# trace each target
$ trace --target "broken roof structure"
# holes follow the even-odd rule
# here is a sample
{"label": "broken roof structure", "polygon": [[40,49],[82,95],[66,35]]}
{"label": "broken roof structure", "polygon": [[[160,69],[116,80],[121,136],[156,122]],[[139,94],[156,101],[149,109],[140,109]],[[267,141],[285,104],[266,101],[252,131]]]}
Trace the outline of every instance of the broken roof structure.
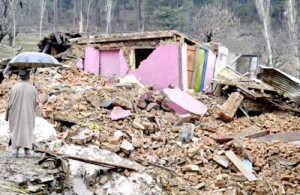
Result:
{"label": "broken roof structure", "polygon": [[268,67],[264,66],[260,66],[261,70],[261,76],[263,81],[274,87],[275,87],[283,92],[284,96],[289,97],[295,100],[300,101],[300,80],[282,71],[275,68]]}
{"label": "broken roof structure", "polygon": [[104,43],[123,42],[138,41],[159,40],[163,39],[167,40],[170,39],[175,42],[179,41],[188,43],[190,45],[195,45],[200,44],[200,42],[181,33],[177,31],[156,31],[152,32],[141,32],[129,33],[109,34],[105,34],[89,36],[84,37],[78,40],[78,44],[99,43]]}

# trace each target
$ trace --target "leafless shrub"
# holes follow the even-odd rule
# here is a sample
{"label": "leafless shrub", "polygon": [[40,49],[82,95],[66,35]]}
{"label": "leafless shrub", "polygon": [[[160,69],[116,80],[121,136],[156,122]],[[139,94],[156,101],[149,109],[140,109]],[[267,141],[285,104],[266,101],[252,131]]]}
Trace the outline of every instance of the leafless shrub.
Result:
{"label": "leafless shrub", "polygon": [[191,11],[192,24],[192,30],[193,34],[196,34],[201,37],[208,42],[224,33],[228,28],[233,27],[238,27],[240,24],[240,19],[235,16],[234,12],[231,11],[225,7],[222,7],[220,3],[218,2],[211,4],[207,4],[203,6],[199,9],[196,9]]}

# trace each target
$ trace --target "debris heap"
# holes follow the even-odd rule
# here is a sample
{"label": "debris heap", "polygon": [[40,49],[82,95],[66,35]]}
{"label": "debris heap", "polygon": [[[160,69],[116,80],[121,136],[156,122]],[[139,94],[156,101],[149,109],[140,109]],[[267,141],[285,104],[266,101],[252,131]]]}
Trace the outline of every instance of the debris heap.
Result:
{"label": "debris heap", "polygon": [[[235,111],[230,110],[220,115],[224,110],[224,97],[209,96],[202,94],[185,94],[181,100],[177,102],[165,93],[154,91],[150,86],[142,87],[137,83],[120,82],[119,78],[104,78],[80,71],[74,67],[68,70],[60,69],[52,69],[40,71],[35,78],[41,102],[39,107],[41,115],[53,124],[58,133],[56,140],[60,141],[62,145],[74,144],[83,147],[93,145],[110,151],[145,166],[147,171],[154,179],[149,188],[155,184],[162,188],[163,193],[186,194],[186,193],[217,194],[229,193],[234,194],[300,194],[299,184],[300,152],[299,146],[291,143],[299,140],[299,128],[298,124],[299,118],[292,113],[280,112],[264,113],[258,116],[245,116],[237,118]],[[17,78],[13,76],[9,79],[5,79],[0,86],[0,100],[1,108],[0,112],[4,112],[10,88],[16,83]],[[87,178],[102,186],[109,181],[105,176],[94,175]],[[241,90],[248,91],[249,96],[258,96],[256,90],[246,89],[239,85]],[[273,139],[269,137],[279,133],[292,133],[294,140],[284,134]],[[126,170],[122,173],[128,177],[134,172]],[[196,109],[185,106],[195,101]],[[269,89],[270,94],[276,96],[276,90]],[[58,146],[53,151],[59,152],[62,146]],[[218,118],[226,115],[226,122]],[[197,112],[200,105],[203,113]],[[239,105],[233,105],[234,109],[238,109]],[[232,96],[239,98],[240,93]],[[185,92],[179,91],[178,96]],[[93,191],[93,184],[89,188]]]}

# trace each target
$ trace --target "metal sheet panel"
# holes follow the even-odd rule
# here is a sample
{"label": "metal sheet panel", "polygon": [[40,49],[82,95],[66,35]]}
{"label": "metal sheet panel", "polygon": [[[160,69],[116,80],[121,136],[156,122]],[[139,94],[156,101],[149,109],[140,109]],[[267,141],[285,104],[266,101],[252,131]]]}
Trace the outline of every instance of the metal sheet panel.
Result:
{"label": "metal sheet panel", "polygon": [[300,95],[300,80],[288,74],[277,69],[263,66],[261,66],[261,72],[262,80],[266,83],[283,92],[284,94],[284,96],[289,97],[293,99],[299,97]]}

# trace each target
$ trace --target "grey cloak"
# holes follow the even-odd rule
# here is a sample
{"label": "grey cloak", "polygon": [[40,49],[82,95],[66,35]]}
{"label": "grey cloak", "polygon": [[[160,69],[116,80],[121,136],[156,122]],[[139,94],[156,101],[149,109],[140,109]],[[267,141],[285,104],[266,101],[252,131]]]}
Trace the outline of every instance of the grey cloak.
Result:
{"label": "grey cloak", "polygon": [[36,88],[31,84],[26,81],[21,81],[12,88],[7,107],[6,118],[9,122],[10,136],[11,145],[14,147],[22,147],[31,149],[33,140],[33,133],[35,126],[35,111],[38,101]]}

